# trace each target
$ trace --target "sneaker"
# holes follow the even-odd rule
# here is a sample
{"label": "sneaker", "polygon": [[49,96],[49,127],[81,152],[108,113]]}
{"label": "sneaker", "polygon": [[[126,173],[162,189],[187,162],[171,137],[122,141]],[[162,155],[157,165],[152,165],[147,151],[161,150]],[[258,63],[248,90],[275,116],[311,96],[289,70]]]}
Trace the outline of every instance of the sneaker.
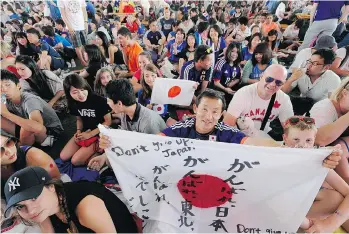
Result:
{"label": "sneaker", "polygon": [[52,146],[55,140],[54,136],[50,135],[48,135],[45,140],[41,143],[41,146],[45,147],[50,146]]}
{"label": "sneaker", "polygon": [[76,66],[75,60],[73,59],[72,58],[71,63],[72,67],[75,68]]}
{"label": "sneaker", "polygon": [[68,62],[66,62],[68,68],[71,68],[72,66],[72,64]]}

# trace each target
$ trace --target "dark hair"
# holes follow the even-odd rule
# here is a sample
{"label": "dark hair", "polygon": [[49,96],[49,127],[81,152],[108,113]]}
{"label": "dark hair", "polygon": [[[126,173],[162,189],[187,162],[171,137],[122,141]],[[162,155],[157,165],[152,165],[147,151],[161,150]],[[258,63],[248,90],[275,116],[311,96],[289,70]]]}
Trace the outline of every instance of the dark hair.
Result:
{"label": "dark hair", "polygon": [[218,25],[214,24],[216,25],[211,25],[209,29],[208,38],[209,39],[211,40],[212,38],[210,37],[210,33],[211,29],[214,29],[218,34],[218,38],[222,36],[223,34],[222,30],[221,29]]}
{"label": "dark hair", "polygon": [[197,107],[198,107],[201,101],[204,97],[212,99],[217,99],[222,101],[222,113],[225,110],[226,106],[226,101],[223,94],[221,92],[211,89],[208,88],[200,94],[197,98],[195,103]]}
{"label": "dark hair", "polygon": [[156,74],[158,74],[158,68],[153,64],[147,64],[142,71],[141,79],[140,83],[142,87],[142,95],[143,99],[145,99],[150,98],[152,94],[152,90],[149,86],[145,81],[144,76],[144,71],[148,71],[152,72]]}
{"label": "dark hair", "polygon": [[70,109],[74,109],[76,104],[76,101],[71,97],[70,92],[71,87],[73,87],[77,89],[87,90],[89,95],[92,94],[92,90],[90,86],[86,80],[77,74],[73,73],[69,75],[64,79],[63,84],[65,95],[67,100],[68,106]]}
{"label": "dark hair", "polygon": [[15,63],[21,63],[30,69],[32,73],[31,77],[28,79],[26,79],[30,86],[39,96],[45,100],[49,100],[53,98],[55,94],[48,84],[48,81],[55,82],[55,81],[50,78],[43,73],[32,58],[26,55],[18,55],[16,58]]}
{"label": "dark hair", "polygon": [[206,21],[202,21],[198,24],[197,29],[199,34],[203,32],[209,28],[209,23]]}
{"label": "dark hair", "polygon": [[42,32],[46,35],[50,37],[54,37],[55,35],[55,28],[54,30],[53,26],[49,26],[50,25],[46,26],[43,26],[42,28]]}
{"label": "dark hair", "polygon": [[195,51],[194,56],[194,61],[197,62],[200,60],[202,60],[207,59],[205,58],[213,53],[213,52],[212,48],[206,45],[199,45]]}
{"label": "dark hair", "polygon": [[98,31],[97,30],[96,34],[102,41],[102,46],[104,50],[104,55],[106,58],[110,58],[109,57],[108,49],[110,45],[110,40],[109,42],[108,38],[104,32]]}
{"label": "dark hair", "polygon": [[197,8],[192,8],[191,7],[190,12],[194,12],[198,13],[197,10]]}
{"label": "dark hair", "polygon": [[184,38],[183,39],[187,38],[186,37],[185,31],[181,28],[179,28],[176,30],[176,34],[179,32],[184,35]]}
{"label": "dark hair", "polygon": [[41,36],[39,32],[39,31],[34,28],[31,28],[26,31],[27,33],[28,35],[28,33],[32,34],[36,34],[40,40]]}
{"label": "dark hair", "polygon": [[228,23],[230,23],[236,25],[238,24],[238,22],[237,18],[230,18]]}
{"label": "dark hair", "polygon": [[248,18],[243,16],[239,18],[238,21],[242,26],[242,24],[246,26],[248,25]]}
{"label": "dark hair", "polygon": [[16,84],[16,86],[19,82],[19,80],[17,76],[13,73],[7,70],[3,69],[1,69],[1,81],[8,80],[9,80]]}
{"label": "dark hair", "polygon": [[184,14],[181,20],[183,22],[189,20],[188,14]]}
{"label": "dark hair", "polygon": [[324,64],[327,65],[331,65],[335,59],[336,55],[335,53],[332,49],[324,48],[322,49],[320,49],[313,53],[312,55],[318,55],[322,58],[324,59]]}
{"label": "dark hair", "polygon": [[9,3],[6,7],[8,11],[12,11],[10,12],[15,13],[14,9],[13,8]]}
{"label": "dark hair", "polygon": [[270,14],[268,13],[262,13],[261,16],[266,17]]}
{"label": "dark hair", "polygon": [[125,28],[124,26],[120,28],[117,33],[119,35],[121,35],[125,37],[129,37],[131,40],[132,36],[130,31],[126,26]]}
{"label": "dark hair", "polygon": [[175,21],[171,24],[172,28],[174,27],[178,27],[181,22],[179,21]]}
{"label": "dark hair", "polygon": [[274,36],[275,34],[276,38],[273,42],[272,40],[272,45],[271,49],[274,50],[275,47],[277,42],[278,42],[278,37],[277,39],[278,33],[275,29],[273,29],[269,31],[267,36],[265,42],[269,42],[267,43],[271,42],[269,40],[269,36]]}
{"label": "dark hair", "polygon": [[237,52],[238,56],[236,60],[233,62],[234,66],[238,66],[242,60],[241,49],[241,48],[240,44],[236,43],[231,43],[227,48],[225,54],[225,59],[227,63],[230,63],[231,62],[229,57],[231,56],[229,55],[234,48],[237,48]]}
{"label": "dark hair", "polygon": [[302,26],[303,28],[304,22],[304,20],[300,19],[298,19],[295,23],[295,27],[296,25],[299,30]]}
{"label": "dark hair", "polygon": [[217,24],[217,20],[214,18],[210,18],[208,22],[209,24],[209,25],[213,26]]}
{"label": "dark hair", "polygon": [[49,16],[45,16],[42,18],[45,18],[49,20],[52,24],[54,26],[55,25],[55,21]]}
{"label": "dark hair", "polygon": [[261,63],[264,64],[268,64],[272,58],[272,50],[269,48],[267,43],[261,43],[257,45],[253,53],[252,58],[252,63],[254,67],[257,63],[258,63],[255,57],[256,54],[258,53],[263,54],[262,60]]}
{"label": "dark hair", "polygon": [[56,23],[56,26],[58,24],[63,26],[61,27],[65,27],[66,26],[63,20],[61,19],[57,19],[55,23]]}
{"label": "dark hair", "polygon": [[31,16],[27,18],[26,22],[29,24],[29,20],[30,20],[33,22],[29,25],[34,25],[36,22],[37,24],[37,22],[34,17],[31,17]]}
{"label": "dark hair", "polygon": [[194,24],[195,26],[197,22],[199,18],[199,17],[200,16],[196,15],[192,17],[191,18],[191,19]]}
{"label": "dark hair", "polygon": [[261,38],[259,39],[262,40],[262,36],[261,33],[256,33],[252,35],[251,35],[250,39],[247,46],[248,46],[249,49],[251,49],[252,44],[252,40],[256,37],[257,37]]}
{"label": "dark hair", "polygon": [[89,63],[94,62],[99,62],[104,63],[106,62],[105,58],[101,52],[97,45],[92,44],[90,45],[84,45],[84,50],[87,54],[88,55],[88,59]]}
{"label": "dark hair", "polygon": [[118,80],[113,80],[108,83],[106,87],[106,91],[107,97],[111,99],[114,103],[115,104],[119,101],[121,101],[124,106],[130,106],[136,103],[136,97],[134,93],[133,87],[129,80],[127,79],[116,79]]}

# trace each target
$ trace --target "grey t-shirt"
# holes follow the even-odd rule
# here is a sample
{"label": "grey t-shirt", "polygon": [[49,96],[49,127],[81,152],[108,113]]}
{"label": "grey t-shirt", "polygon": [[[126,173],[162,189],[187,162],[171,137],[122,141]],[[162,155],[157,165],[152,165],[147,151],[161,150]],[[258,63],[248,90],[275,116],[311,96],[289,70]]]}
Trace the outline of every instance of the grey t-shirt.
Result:
{"label": "grey t-shirt", "polygon": [[63,131],[63,128],[61,123],[60,120],[55,112],[44,100],[39,97],[27,92],[22,92],[21,95],[21,103],[17,105],[9,101],[6,104],[9,111],[14,114],[26,119],[30,119],[29,118],[30,113],[36,110],[39,110],[42,116],[44,125],[45,127],[50,129],[54,129],[56,133]]}
{"label": "grey t-shirt", "polygon": [[[62,91],[64,90],[63,85],[63,81],[56,75],[52,72],[48,70],[44,70],[42,71],[48,79],[46,79],[48,85],[53,93],[53,95],[56,95],[57,92]],[[20,79],[20,83],[22,91],[23,92],[28,92],[36,95],[39,96],[30,86],[26,79]],[[46,102],[51,101],[49,100],[45,100]]]}
{"label": "grey t-shirt", "polygon": [[122,113],[121,116],[121,129],[130,131],[134,131],[142,133],[151,134],[155,134],[159,133],[166,128],[166,125],[164,121],[159,114],[137,103],[136,105],[137,105],[135,113],[133,118],[131,121],[129,118],[126,114]]}

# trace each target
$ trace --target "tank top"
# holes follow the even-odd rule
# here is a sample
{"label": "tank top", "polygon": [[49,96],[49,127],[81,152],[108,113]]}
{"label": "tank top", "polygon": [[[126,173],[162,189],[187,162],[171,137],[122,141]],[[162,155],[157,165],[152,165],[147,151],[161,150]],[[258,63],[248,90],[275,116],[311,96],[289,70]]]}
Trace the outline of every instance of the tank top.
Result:
{"label": "tank top", "polygon": [[[80,224],[75,212],[78,205],[85,197],[89,195],[93,195],[99,198],[104,201],[106,207],[112,219],[116,229],[117,233],[138,233],[136,223],[125,204],[115,195],[101,184],[95,182],[83,181],[79,181],[77,182],[69,182],[63,184],[67,203],[68,211],[72,220],[77,228],[79,233],[93,233],[92,230]],[[69,226],[68,224],[62,222],[55,214],[50,217],[51,222],[56,233],[67,233]]]}

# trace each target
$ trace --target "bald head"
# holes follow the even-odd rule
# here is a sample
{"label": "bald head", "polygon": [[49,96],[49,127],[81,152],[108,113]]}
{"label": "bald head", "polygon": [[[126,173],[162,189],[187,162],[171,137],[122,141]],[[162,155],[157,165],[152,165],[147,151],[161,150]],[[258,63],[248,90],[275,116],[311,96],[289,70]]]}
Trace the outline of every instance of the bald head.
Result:
{"label": "bald head", "polygon": [[287,71],[285,67],[279,64],[272,64],[266,69],[263,75],[264,79],[266,77],[272,77],[279,80],[286,80],[287,76]]}

